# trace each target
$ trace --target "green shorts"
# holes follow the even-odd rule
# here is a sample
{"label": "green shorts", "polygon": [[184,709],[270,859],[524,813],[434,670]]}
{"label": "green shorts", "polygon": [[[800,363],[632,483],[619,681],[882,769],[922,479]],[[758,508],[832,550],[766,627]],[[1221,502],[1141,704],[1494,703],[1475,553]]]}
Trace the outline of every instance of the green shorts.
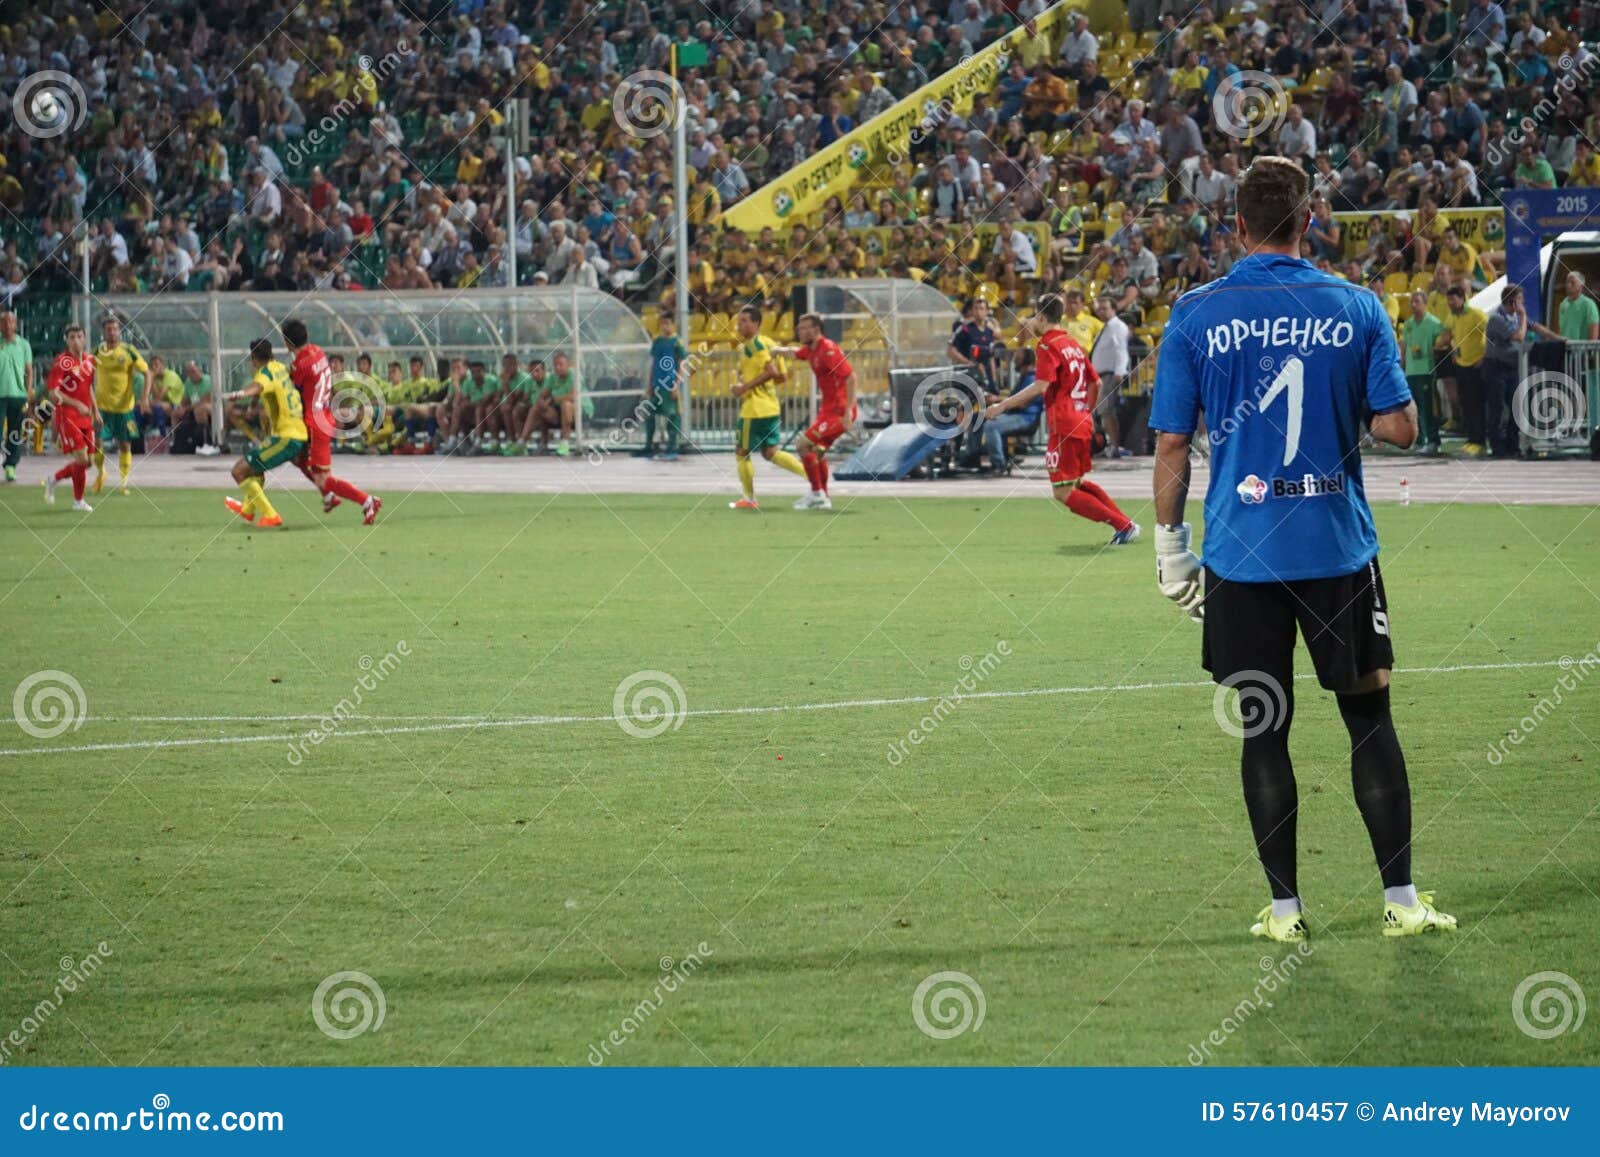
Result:
{"label": "green shorts", "polygon": [[255,473],[263,474],[276,467],[293,461],[305,448],[306,442],[300,439],[282,438],[271,438],[265,442],[251,447],[245,452],[245,460]]}
{"label": "green shorts", "polygon": [[780,419],[777,415],[769,417],[741,418],[738,427],[738,449],[745,452],[758,451],[769,446],[776,448],[781,445]]}
{"label": "green shorts", "polygon": [[140,430],[135,411],[120,412],[101,410],[102,422],[99,437],[102,446],[113,442],[132,443],[140,438]]}

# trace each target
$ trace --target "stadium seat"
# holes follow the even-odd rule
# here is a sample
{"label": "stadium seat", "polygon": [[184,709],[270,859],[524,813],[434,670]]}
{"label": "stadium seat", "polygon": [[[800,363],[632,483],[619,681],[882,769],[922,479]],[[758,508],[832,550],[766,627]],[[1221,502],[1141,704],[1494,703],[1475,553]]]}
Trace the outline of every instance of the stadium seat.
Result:
{"label": "stadium seat", "polygon": [[1144,313],[1144,320],[1147,327],[1159,327],[1164,325],[1170,316],[1171,310],[1170,306],[1166,304],[1159,304],[1147,308]]}
{"label": "stadium seat", "polygon": [[1384,279],[1384,286],[1385,292],[1391,295],[1404,295],[1409,291],[1411,278],[1404,272],[1395,272],[1387,275]]}

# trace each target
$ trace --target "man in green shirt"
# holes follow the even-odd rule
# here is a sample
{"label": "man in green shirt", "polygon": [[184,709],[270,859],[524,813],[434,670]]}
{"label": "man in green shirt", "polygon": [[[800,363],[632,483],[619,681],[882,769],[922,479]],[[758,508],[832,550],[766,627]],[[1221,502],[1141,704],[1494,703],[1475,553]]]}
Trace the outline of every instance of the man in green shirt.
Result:
{"label": "man in green shirt", "polygon": [[494,432],[499,443],[498,450],[503,455],[508,456],[526,452],[518,436],[531,405],[528,396],[532,381],[531,376],[520,369],[517,355],[507,352],[503,356],[499,381],[500,387],[494,400],[487,424]]}
{"label": "man in green shirt", "polygon": [[1548,160],[1540,153],[1536,153],[1532,144],[1524,142],[1519,151],[1519,161],[1514,171],[1514,183],[1517,188],[1553,189],[1556,183],[1553,169]]}
{"label": "man in green shirt", "polygon": [[1440,439],[1435,417],[1434,386],[1441,339],[1448,344],[1445,327],[1428,309],[1427,295],[1419,290],[1410,295],[1410,314],[1401,325],[1403,369],[1418,410],[1420,453],[1431,456],[1440,453]]}
{"label": "man in green shirt", "polygon": [[24,413],[33,392],[34,375],[33,354],[29,342],[18,334],[18,320],[15,314],[8,310],[0,314],[0,432],[4,439],[4,482],[10,483],[16,480],[16,467],[21,455],[24,436]]}
{"label": "man in green shirt", "polygon": [[173,421],[175,427],[191,416],[197,426],[200,439],[195,452],[203,456],[215,455],[221,451],[215,446],[210,444],[213,389],[211,377],[202,371],[198,363],[192,360],[185,364],[183,375],[183,399],[174,414]]}
{"label": "man in green shirt", "polygon": [[462,385],[463,394],[470,406],[471,417],[468,422],[472,450],[476,453],[491,453],[495,452],[488,423],[493,412],[500,387],[499,379],[487,373],[485,362],[475,360],[470,363],[468,376]]}
{"label": "man in green shirt", "polygon": [[552,358],[552,373],[536,407],[538,416],[534,424],[539,431],[541,452],[548,452],[550,433],[555,429],[560,428],[562,440],[556,448],[556,454],[564,457],[570,454],[570,445],[579,395],[579,389],[576,374],[567,355],[558,351]]}
{"label": "man in green shirt", "polygon": [[1585,292],[1585,281],[1582,274],[1574,270],[1568,273],[1565,282],[1566,298],[1561,302],[1558,313],[1558,329],[1563,338],[1570,341],[1591,341],[1600,340],[1600,309],[1593,298]]}
{"label": "man in green shirt", "polygon": [[167,365],[161,356],[152,354],[149,360],[149,370],[138,409],[151,424],[155,433],[164,434],[170,431],[177,408],[184,396],[183,382],[180,376]]}
{"label": "man in green shirt", "polygon": [[540,428],[544,415],[543,402],[549,382],[547,365],[540,357],[529,358],[526,379],[526,408],[519,408],[520,418],[517,428],[517,439],[522,445],[524,453],[532,453],[534,448],[533,436]]}

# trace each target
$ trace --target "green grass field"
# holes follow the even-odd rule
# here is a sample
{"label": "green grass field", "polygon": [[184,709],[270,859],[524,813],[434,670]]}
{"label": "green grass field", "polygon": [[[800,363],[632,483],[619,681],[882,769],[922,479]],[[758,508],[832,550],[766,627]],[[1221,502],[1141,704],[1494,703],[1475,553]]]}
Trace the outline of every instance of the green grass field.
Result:
{"label": "green grass field", "polygon": [[[1348,784],[1348,744],[1332,702],[1301,682],[1296,727],[1303,888],[1316,932],[1309,955],[1288,965],[1245,932],[1266,896],[1237,788],[1237,741],[1221,732],[1198,663],[1199,633],[1155,592],[1149,542],[1121,551],[1046,500],[856,500],[830,515],[731,515],[722,499],[397,496],[371,531],[347,507],[324,519],[302,488],[282,503],[289,530],[266,535],[229,520],[213,491],[105,496],[87,521],[19,486],[0,493],[0,695],[42,670],[62,670],[83,688],[82,725],[46,739],[0,726],[0,1039],[22,1024],[11,1064],[578,1064],[615,1031],[609,1064],[1187,1064],[1213,1031],[1212,1064],[1600,1063],[1597,1026],[1541,1040],[1517,1028],[1512,993],[1529,974],[1558,970],[1599,995],[1600,678],[1592,671],[1496,766],[1486,752],[1564,676],[1554,662],[1600,645],[1600,523],[1589,508],[1387,507],[1378,513],[1400,667],[1451,669],[1397,675],[1396,714],[1415,789],[1417,880],[1463,921],[1459,935],[1396,942],[1378,936],[1379,884]],[[367,973],[384,992],[382,1028],[342,1040],[318,1030],[311,1003],[323,978],[345,970]],[[944,970],[968,974],[983,993],[983,1024],[946,1040],[919,1031],[911,1004],[919,983]],[[630,736],[611,715],[618,684],[644,670],[676,680],[687,711],[656,738]],[[320,744],[302,737],[366,678],[361,705]],[[36,1007],[103,941],[98,969],[41,1018]],[[965,679],[979,691],[1016,693],[936,705]],[[1264,964],[1291,978],[1260,1001]]]}

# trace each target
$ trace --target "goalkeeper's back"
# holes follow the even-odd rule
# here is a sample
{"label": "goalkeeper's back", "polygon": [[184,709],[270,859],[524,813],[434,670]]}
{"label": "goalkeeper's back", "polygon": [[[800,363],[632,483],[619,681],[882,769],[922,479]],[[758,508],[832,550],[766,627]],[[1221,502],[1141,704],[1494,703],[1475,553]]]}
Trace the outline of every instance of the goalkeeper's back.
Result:
{"label": "goalkeeper's back", "polygon": [[1410,400],[1391,323],[1379,299],[1368,290],[1327,275],[1299,258],[1260,251],[1239,262],[1225,277],[1185,294],[1175,305],[1161,343],[1150,421],[1152,428],[1176,434],[1193,434],[1203,411],[1211,447],[1211,479],[1206,498],[1205,564],[1222,577],[1248,582],[1331,577],[1357,571],[1378,552],[1377,536],[1363,490],[1359,450],[1364,421],[1372,414],[1404,407]]}

